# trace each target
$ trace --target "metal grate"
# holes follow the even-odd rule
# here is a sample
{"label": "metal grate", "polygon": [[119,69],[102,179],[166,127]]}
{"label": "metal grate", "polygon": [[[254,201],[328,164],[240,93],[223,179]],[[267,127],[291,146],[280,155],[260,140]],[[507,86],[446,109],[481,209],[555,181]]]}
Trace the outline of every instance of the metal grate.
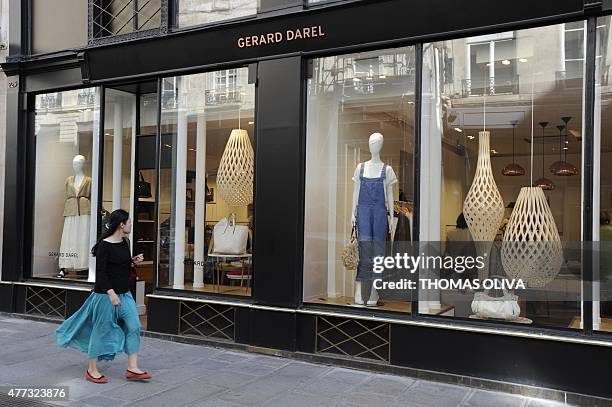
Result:
{"label": "metal grate", "polygon": [[111,39],[118,36],[134,36],[139,37],[161,33],[167,31],[161,28],[166,26],[168,0],[89,0],[89,42],[108,42],[100,39]]}
{"label": "metal grate", "polygon": [[235,308],[231,306],[227,306],[214,304],[200,303],[181,302],[180,307],[180,316],[179,335],[193,335],[218,338],[234,341],[235,325]]}
{"label": "metal grate", "polygon": [[389,358],[390,343],[389,336],[390,329],[388,323],[373,321],[358,320],[333,317],[317,316],[317,352],[322,353],[330,353],[353,357],[356,357],[388,362]]}
{"label": "metal grate", "polygon": [[66,302],[65,298],[66,294],[66,290],[62,289],[42,287],[28,286],[26,288],[26,295],[25,314],[31,314],[65,318],[66,312]]}

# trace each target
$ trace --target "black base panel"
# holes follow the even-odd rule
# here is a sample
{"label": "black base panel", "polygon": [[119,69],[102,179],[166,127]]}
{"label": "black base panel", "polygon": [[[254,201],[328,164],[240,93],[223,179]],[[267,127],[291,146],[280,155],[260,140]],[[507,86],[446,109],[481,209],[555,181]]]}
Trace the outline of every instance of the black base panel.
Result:
{"label": "black base panel", "polygon": [[25,314],[26,304],[26,294],[27,286],[23,285],[15,285],[13,291],[14,299],[13,303],[14,305],[14,310],[13,312],[17,313],[21,313]]}
{"label": "black base panel", "polygon": [[155,332],[165,333],[177,335],[179,331],[179,312],[180,302],[172,300],[165,300],[149,297],[147,308],[147,330]]}
{"label": "black base panel", "polygon": [[5,312],[13,312],[13,295],[14,285],[10,284],[0,284],[0,311]]}
{"label": "black base panel", "polygon": [[90,295],[89,291],[66,290],[66,313],[65,318],[69,318],[73,314],[80,308]]}
{"label": "black base panel", "polygon": [[391,330],[391,363],[395,365],[529,385],[603,397],[612,398],[612,387],[609,380],[603,379],[609,376],[612,357],[612,348],[608,347],[510,336],[411,326],[393,324]]}
{"label": "black base panel", "polygon": [[316,323],[317,319],[316,316],[310,315],[299,314],[297,318],[297,350],[301,352],[314,353],[316,349],[316,330],[317,328]]}
{"label": "black base panel", "polygon": [[277,312],[257,309],[253,309],[250,314],[251,318],[251,345],[269,348],[293,351],[296,349],[296,314],[288,312]]}
{"label": "black base panel", "polygon": [[236,307],[235,312],[235,342],[243,344],[247,344],[250,343],[250,313],[249,309],[240,307]]}

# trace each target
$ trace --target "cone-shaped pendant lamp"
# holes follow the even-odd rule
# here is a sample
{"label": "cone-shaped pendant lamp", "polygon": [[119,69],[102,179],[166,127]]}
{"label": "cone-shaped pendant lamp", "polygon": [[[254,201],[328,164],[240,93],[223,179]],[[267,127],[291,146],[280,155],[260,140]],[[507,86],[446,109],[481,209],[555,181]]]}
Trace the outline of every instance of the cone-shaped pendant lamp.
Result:
{"label": "cone-shaped pendant lamp", "polygon": [[512,156],[512,163],[508,164],[502,171],[502,175],[507,176],[521,176],[525,174],[525,169],[521,166],[515,162],[515,129],[518,122],[514,120],[511,124],[513,128],[512,131],[512,139],[513,143]]}
{"label": "cone-shaped pendant lamp", "polygon": [[559,169],[563,167],[565,163],[562,157],[563,146],[562,141],[562,132],[565,127],[564,125],[558,125],[556,126],[559,131],[559,160],[550,165],[549,169],[551,173],[556,174]]}
{"label": "cone-shaped pendant lamp", "polygon": [[536,180],[533,186],[536,187],[540,187],[544,190],[551,190],[555,189],[555,184],[544,176],[544,157],[545,159],[544,152],[544,131],[548,124],[548,122],[541,122],[539,123],[542,128],[542,178]]}
{"label": "cone-shaped pendant lamp", "polygon": [[[560,176],[573,176],[578,174],[578,169],[572,164],[567,161],[567,152],[568,146],[563,146],[564,155],[564,159],[560,160],[553,170],[551,165],[551,170],[555,175]],[[567,134],[568,128],[567,124],[572,117],[561,117],[565,124],[565,139],[567,144]],[[561,155],[561,149],[560,152]]]}

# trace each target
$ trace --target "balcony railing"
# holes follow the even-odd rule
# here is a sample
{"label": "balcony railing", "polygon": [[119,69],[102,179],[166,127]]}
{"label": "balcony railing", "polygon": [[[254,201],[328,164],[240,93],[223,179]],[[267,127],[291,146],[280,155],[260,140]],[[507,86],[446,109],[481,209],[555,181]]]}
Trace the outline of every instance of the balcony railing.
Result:
{"label": "balcony railing", "polygon": [[462,80],[462,97],[480,96],[489,95],[489,96],[498,95],[519,94],[519,76],[515,75],[510,79],[505,78],[503,79],[494,77],[490,77],[486,79],[466,79]]}
{"label": "balcony railing", "polygon": [[173,0],[89,0],[89,43],[113,42],[126,37],[139,37],[167,32],[168,12],[168,2]]}
{"label": "balcony railing", "polygon": [[243,100],[242,95],[242,87],[237,86],[226,89],[216,89],[206,90],[205,94],[206,100],[206,105],[218,105],[239,103]]}

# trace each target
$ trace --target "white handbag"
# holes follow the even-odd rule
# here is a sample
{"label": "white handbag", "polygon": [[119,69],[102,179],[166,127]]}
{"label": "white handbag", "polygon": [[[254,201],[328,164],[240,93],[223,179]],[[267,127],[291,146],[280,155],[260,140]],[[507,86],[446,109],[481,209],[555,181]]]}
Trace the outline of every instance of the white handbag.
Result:
{"label": "white handbag", "polygon": [[520,314],[520,307],[518,304],[518,296],[510,293],[504,289],[502,297],[493,297],[488,294],[489,290],[485,290],[484,292],[477,292],[475,295],[471,305],[472,310],[478,317],[491,318],[510,320],[518,318]]}
{"label": "white handbag", "polygon": [[247,244],[249,235],[249,230],[247,226],[243,225],[230,224],[227,218],[223,218],[213,227],[214,253],[221,254],[238,255],[246,253]]}

